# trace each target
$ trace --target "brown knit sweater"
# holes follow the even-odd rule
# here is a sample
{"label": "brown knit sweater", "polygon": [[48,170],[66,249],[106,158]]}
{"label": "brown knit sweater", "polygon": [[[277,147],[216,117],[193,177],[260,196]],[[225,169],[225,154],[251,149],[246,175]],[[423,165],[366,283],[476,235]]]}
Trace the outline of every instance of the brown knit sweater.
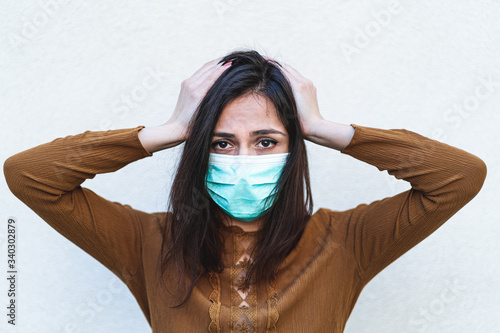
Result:
{"label": "brown knit sweater", "polygon": [[[281,265],[276,281],[257,295],[253,286],[247,289],[238,284],[245,271],[254,234],[235,226],[222,228],[226,236],[225,247],[229,254],[224,259],[226,269],[222,274],[208,273],[196,286],[187,304],[180,309],[171,309],[157,290],[158,274],[155,269],[159,256],[161,241],[160,226],[168,221],[169,213],[147,213],[103,198],[80,185],[97,174],[115,171],[132,162],[152,155],[139,143],[138,132],[144,127],[84,133],[57,139],[11,156],[4,164],[4,172],[10,190],[52,227],[116,274],[130,289],[155,333],[172,332],[342,332],[363,287],[378,273],[437,229],[478,193],[486,177],[486,166],[481,159],[462,150],[403,129],[386,130],[352,125],[356,129],[352,140],[342,152],[410,183],[411,190],[345,211],[320,209],[312,216],[298,244]],[[172,276],[164,282],[176,281]]]}

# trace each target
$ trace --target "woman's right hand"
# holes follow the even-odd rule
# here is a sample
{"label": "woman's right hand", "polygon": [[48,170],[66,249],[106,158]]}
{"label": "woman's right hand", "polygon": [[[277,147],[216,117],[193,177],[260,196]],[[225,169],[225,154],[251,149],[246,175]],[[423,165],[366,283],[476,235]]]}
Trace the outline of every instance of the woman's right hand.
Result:
{"label": "woman's right hand", "polygon": [[189,124],[198,106],[210,88],[222,73],[230,66],[230,62],[223,66],[218,62],[223,58],[221,57],[207,63],[200,68],[190,77],[181,83],[181,89],[174,112],[169,120],[162,125],[155,127],[149,127],[141,129],[138,134],[139,139],[146,150],[151,153],[164,149],[173,147],[182,143],[189,137],[190,131]]}
{"label": "woman's right hand", "polygon": [[174,124],[179,130],[181,136],[179,139],[184,141],[189,137],[190,131],[189,124],[198,106],[208,91],[224,70],[230,66],[230,62],[223,66],[219,63],[222,58],[222,56],[207,63],[200,68],[190,77],[184,80],[181,84],[181,90],[178,99],[177,104],[171,117],[167,123]]}

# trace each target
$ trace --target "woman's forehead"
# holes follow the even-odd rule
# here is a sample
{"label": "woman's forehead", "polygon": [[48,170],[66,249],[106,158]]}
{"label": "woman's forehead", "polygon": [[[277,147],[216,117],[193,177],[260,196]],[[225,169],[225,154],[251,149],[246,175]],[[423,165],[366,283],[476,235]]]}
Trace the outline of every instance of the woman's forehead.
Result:
{"label": "woman's forehead", "polygon": [[270,99],[255,93],[241,96],[230,102],[223,110],[216,125],[216,131],[221,130],[225,130],[225,131],[245,128],[251,131],[258,130],[263,128],[274,127],[284,129],[283,125],[279,119],[274,105]]}

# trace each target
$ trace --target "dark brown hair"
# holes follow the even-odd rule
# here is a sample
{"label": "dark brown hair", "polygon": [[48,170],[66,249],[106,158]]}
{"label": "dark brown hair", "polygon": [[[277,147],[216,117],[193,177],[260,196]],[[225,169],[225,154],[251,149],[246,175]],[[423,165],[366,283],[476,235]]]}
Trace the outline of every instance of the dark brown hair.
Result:
{"label": "dark brown hair", "polygon": [[222,272],[224,268],[222,257],[223,244],[220,236],[219,229],[223,223],[217,216],[218,206],[210,197],[205,187],[205,181],[213,132],[222,110],[231,101],[247,93],[258,93],[273,102],[279,118],[289,134],[289,157],[278,182],[276,198],[256,235],[255,251],[252,255],[254,261],[249,267],[245,282],[249,283],[254,273],[256,281],[268,281],[277,273],[279,266],[297,244],[312,213],[312,204],[306,148],[298,117],[296,104],[291,87],[278,62],[264,59],[259,53],[253,50],[232,52],[221,59],[222,64],[232,61],[232,65],[221,74],[202,100],[191,121],[191,135],[186,141],[171,189],[167,219],[162,230],[163,238],[160,260],[157,267],[163,276],[167,270],[176,272],[179,279],[176,290],[184,290],[185,295],[181,302],[173,307],[180,307],[188,300],[194,287],[201,277],[208,272]]}

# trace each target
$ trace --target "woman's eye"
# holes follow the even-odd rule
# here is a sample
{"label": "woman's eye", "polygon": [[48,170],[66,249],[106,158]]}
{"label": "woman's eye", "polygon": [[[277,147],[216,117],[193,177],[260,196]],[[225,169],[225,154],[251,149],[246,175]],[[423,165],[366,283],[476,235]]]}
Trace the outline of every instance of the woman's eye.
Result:
{"label": "woman's eye", "polygon": [[229,143],[225,141],[219,141],[214,143],[213,144],[213,145],[215,148],[224,149],[228,147],[229,145]]}
{"label": "woman's eye", "polygon": [[259,141],[259,145],[264,148],[268,148],[277,143],[276,141],[267,139],[266,139]]}

